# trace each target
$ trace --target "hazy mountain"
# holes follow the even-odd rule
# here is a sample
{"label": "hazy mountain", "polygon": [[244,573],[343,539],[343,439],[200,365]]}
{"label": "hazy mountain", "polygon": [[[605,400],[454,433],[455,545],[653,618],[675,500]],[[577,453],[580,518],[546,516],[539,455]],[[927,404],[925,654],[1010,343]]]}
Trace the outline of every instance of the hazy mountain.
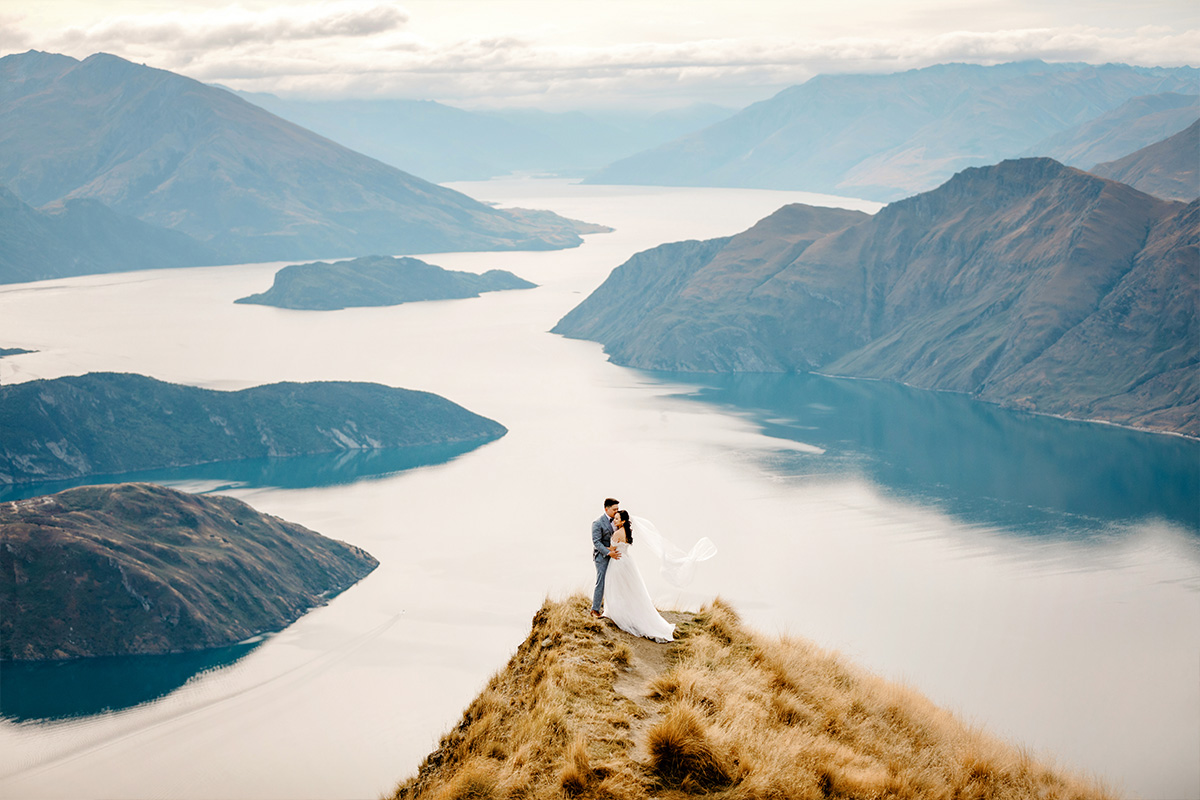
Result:
{"label": "hazy mountain", "polygon": [[273,115],[224,90],[102,53],[80,60],[32,51],[0,59],[0,111],[6,123],[0,130],[0,180],[25,202],[36,207],[60,199],[94,198],[122,214],[187,234],[241,260],[295,259],[374,252],[393,253],[499,249],[550,249],[580,244],[574,223],[563,220],[530,222],[428,182],[350,150]]}
{"label": "hazy mountain", "polygon": [[1190,68],[1162,69],[1117,65],[1051,64],[1035,61],[991,66],[948,64],[886,75],[819,75],[703,130],[613,164],[587,179],[587,183],[608,183],[801,189],[889,201],[935,187],[961,169],[1014,156],[1052,135],[1098,117],[1134,97],[1169,92],[1194,93],[1200,71]]}
{"label": "hazy mountain", "polygon": [[287,266],[276,273],[273,284],[267,291],[238,299],[237,303],[265,305],[296,309],[325,310],[367,306],[386,306],[419,301],[478,297],[480,293],[507,290],[532,288],[536,285],[504,270],[490,270],[482,274],[448,270],[414,258],[397,258],[372,256],[332,264],[323,262]]}
{"label": "hazy mountain", "polygon": [[504,435],[505,427],[434,394],[367,383],[331,382],[266,384],[231,393],[173,384],[134,374],[95,373],[0,386],[0,484],[50,480],[254,458],[470,442],[481,444]]}
{"label": "hazy mountain", "polygon": [[1068,165],[1085,169],[1102,162],[1112,161],[1167,138],[1185,129],[1200,116],[1200,95],[1169,92],[1161,94],[1137,97],[1094,119],[1060,132],[1027,149],[1022,156],[1047,156]]}
{"label": "hazy mountain", "polygon": [[82,657],[182,652],[233,644],[264,632],[277,631],[368,575],[379,562],[360,548],[322,536],[299,525],[257,511],[232,497],[192,495],[148,483],[83,487],[0,506],[0,659],[27,661]]}
{"label": "hazy mountain", "polygon": [[223,263],[219,251],[180,232],[154,226],[117,213],[95,200],[73,199],[54,203],[40,210],[31,207],[0,185],[0,283],[22,282],[84,274]]}
{"label": "hazy mountain", "polygon": [[1125,183],[1149,194],[1169,199],[1189,201],[1200,197],[1200,120],[1196,120],[1186,129],[1162,141],[1153,144],[1116,160],[1095,165],[1090,171],[1097,175]]}
{"label": "hazy mountain", "polygon": [[308,101],[282,98],[266,93],[237,92],[241,97],[279,116],[383,162],[434,181],[480,180],[516,172],[584,175],[616,160],[707,126],[734,113],[732,109],[703,104],[651,114],[583,112],[552,113],[531,110],[467,111],[431,101],[389,99]]}
{"label": "hazy mountain", "polygon": [[[1035,411],[1200,435],[1200,339],[1195,306],[1199,280],[1200,204],[1171,203],[1047,159],[1024,159],[964,171],[937,189],[887,206],[873,217],[857,220],[833,209],[787,207],[734,238],[667,245],[634,256],[554,328],[556,333],[603,342],[613,361],[642,368],[688,371],[813,371],[897,381],[923,388],[961,391],[985,400]],[[618,297],[628,311],[617,326],[608,312]],[[837,232],[815,237],[814,220]]]}

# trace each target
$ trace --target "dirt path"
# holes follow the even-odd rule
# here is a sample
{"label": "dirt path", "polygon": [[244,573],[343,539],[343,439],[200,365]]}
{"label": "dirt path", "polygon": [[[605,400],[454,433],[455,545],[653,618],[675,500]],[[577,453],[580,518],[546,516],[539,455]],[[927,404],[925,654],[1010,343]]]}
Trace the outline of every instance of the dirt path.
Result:
{"label": "dirt path", "polygon": [[[671,667],[670,651],[673,645],[669,643],[660,643],[624,632],[609,620],[605,620],[605,636],[615,643],[623,643],[630,651],[628,666],[619,671],[614,687],[615,692],[631,701],[641,710],[641,714],[631,720],[629,735],[634,746],[630,754],[633,760],[644,766],[648,763],[648,754],[645,750],[646,731],[658,722],[663,716],[656,701],[650,698],[650,685]],[[693,619],[692,615],[682,612],[662,611],[663,618],[677,625],[684,621]]]}

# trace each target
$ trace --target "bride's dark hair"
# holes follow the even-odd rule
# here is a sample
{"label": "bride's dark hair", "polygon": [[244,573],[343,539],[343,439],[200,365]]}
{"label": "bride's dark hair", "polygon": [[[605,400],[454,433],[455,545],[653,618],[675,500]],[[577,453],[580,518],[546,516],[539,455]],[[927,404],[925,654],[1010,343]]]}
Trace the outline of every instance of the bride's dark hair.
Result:
{"label": "bride's dark hair", "polygon": [[623,509],[616,512],[616,515],[625,523],[624,527],[627,543],[632,546],[633,542],[633,528],[629,513],[629,512]]}

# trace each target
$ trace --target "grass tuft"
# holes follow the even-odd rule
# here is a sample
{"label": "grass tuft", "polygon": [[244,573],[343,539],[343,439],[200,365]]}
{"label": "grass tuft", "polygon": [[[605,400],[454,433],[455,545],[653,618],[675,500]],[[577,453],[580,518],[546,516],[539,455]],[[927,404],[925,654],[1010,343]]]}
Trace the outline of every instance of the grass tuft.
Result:
{"label": "grass tuft", "polygon": [[730,766],[727,759],[719,751],[712,741],[705,724],[695,710],[687,706],[676,706],[664,719],[649,730],[647,741],[651,769],[664,785],[692,792],[708,792],[731,784]]}

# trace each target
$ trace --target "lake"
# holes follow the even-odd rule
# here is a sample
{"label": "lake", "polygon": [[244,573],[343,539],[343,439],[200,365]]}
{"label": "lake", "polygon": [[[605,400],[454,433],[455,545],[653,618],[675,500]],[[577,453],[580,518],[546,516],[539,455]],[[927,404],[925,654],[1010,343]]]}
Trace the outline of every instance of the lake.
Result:
{"label": "lake", "polygon": [[663,242],[734,234],[789,201],[877,209],[877,204],[789,192],[573,185],[563,180],[513,179],[455,186],[482,200],[543,209],[615,227],[571,251],[432,254],[424,259],[454,270],[510,269],[540,287],[471,299],[320,313],[233,304],[233,299],[266,289],[281,263],[140,272],[0,287],[0,345],[38,351],[0,359],[0,383],[108,370],[224,390],[283,380],[362,380],[436,392],[509,427],[509,434],[476,450],[213,466],[140,476],[192,491],[219,491],[373,553],[382,563],[367,579],[283,631],[237,648],[201,655],[5,668],[0,686],[0,796],[28,798],[371,798],[407,778],[526,635],[543,599],[591,589],[590,524],[608,494],[685,547],[706,535],[720,548],[685,593],[673,593],[642,563],[660,603],[692,607],[719,593],[761,632],[807,637],[888,678],[905,681],[972,723],[1143,798],[1200,796],[1200,442],[1005,411],[957,395],[809,375],[689,375],[646,373],[609,364],[599,346],[546,333],[630,254]]}

